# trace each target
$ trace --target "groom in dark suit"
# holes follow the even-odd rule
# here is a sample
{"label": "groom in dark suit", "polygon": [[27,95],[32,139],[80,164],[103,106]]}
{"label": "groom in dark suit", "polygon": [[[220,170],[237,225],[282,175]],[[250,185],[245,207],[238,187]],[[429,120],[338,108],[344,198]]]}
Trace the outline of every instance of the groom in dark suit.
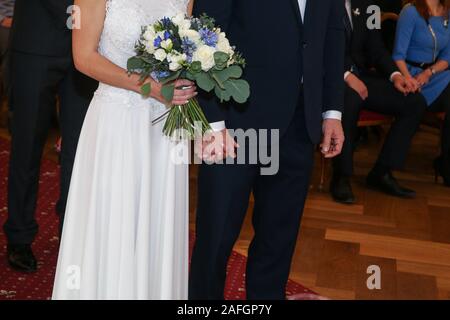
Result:
{"label": "groom in dark suit", "polygon": [[32,272],[37,269],[36,260],[31,249],[31,245],[38,230],[35,215],[40,164],[42,154],[55,105],[55,97],[59,95],[60,107],[59,114],[60,118],[62,138],[60,198],[57,205],[57,210],[62,224],[75,154],[79,135],[85,114],[97,84],[75,70],[72,59],[71,48],[71,31],[66,23],[71,15],[67,12],[74,0],[41,0],[37,1],[17,0],[15,6],[14,19],[11,35],[11,92],[10,103],[14,108],[8,189],[8,218],[4,226],[8,244],[8,259],[10,266],[19,271]]}
{"label": "groom in dark suit", "polygon": [[[252,91],[250,101],[245,105],[221,104],[214,98],[203,96],[202,104],[214,131],[213,138],[209,137],[204,141],[205,150],[215,150],[216,154],[205,154],[206,158],[221,156],[216,147],[208,148],[219,140],[229,137],[229,129],[259,129],[279,130],[280,141],[267,145],[259,144],[257,148],[279,149],[279,171],[274,175],[261,175],[262,163],[226,164],[202,165],[199,175],[199,201],[197,215],[197,239],[192,259],[189,294],[191,299],[223,299],[227,262],[242,225],[248,206],[250,194],[253,193],[255,201],[253,220],[255,235],[249,249],[246,277],[247,285],[247,299],[284,299],[286,286],[312,170],[314,146],[322,140],[322,151],[328,158],[339,154],[344,139],[340,120],[343,103],[343,84],[342,80],[345,36],[342,22],[344,10],[343,0],[245,0],[196,0],[195,15],[206,13],[216,19],[231,41],[248,61],[244,76],[250,83]],[[234,152],[226,142],[222,150],[225,155],[230,155]]]}

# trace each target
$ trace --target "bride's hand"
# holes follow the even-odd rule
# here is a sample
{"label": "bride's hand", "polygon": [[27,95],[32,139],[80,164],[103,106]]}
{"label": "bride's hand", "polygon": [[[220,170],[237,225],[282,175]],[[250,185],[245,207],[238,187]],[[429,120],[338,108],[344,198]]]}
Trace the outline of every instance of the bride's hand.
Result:
{"label": "bride's hand", "polygon": [[175,105],[182,105],[187,104],[189,100],[197,95],[197,89],[194,83],[188,80],[177,80],[175,83],[175,87],[174,96],[171,102],[166,101],[161,92],[162,88],[162,84],[152,81],[152,89],[150,95],[153,98],[159,101],[164,104]]}

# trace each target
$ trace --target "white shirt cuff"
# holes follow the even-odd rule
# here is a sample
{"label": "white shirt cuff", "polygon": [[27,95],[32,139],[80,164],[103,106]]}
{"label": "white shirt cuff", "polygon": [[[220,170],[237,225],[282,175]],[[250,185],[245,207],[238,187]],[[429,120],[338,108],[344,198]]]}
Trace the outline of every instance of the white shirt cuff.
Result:
{"label": "white shirt cuff", "polygon": [[324,112],[322,115],[324,120],[329,119],[342,120],[342,112],[334,110],[329,110],[331,111]]}
{"label": "white shirt cuff", "polygon": [[216,122],[210,123],[210,125],[211,129],[215,132],[218,132],[223,130],[226,129],[225,122],[226,121],[218,121],[220,122]]}
{"label": "white shirt cuff", "polygon": [[392,73],[389,79],[390,79],[391,82],[393,82],[393,79],[395,75],[402,75],[402,73],[398,71],[396,71]]}
{"label": "white shirt cuff", "polygon": [[351,73],[352,72],[348,71],[344,73],[344,80],[348,79],[347,78]]}

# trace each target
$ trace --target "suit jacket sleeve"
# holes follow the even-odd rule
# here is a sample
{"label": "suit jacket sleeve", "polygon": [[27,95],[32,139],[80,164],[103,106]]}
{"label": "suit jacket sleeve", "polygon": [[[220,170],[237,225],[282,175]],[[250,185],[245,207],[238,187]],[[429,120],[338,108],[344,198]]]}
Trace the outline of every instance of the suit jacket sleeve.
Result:
{"label": "suit jacket sleeve", "polygon": [[345,54],[345,55],[344,72],[351,71],[352,68],[355,64],[350,54],[348,53]]}
{"label": "suit jacket sleeve", "polygon": [[50,15],[55,21],[57,25],[62,27],[66,25],[67,20],[69,17],[69,13],[67,13],[67,8],[68,10],[69,6],[73,5],[73,1],[69,0],[37,0],[40,1],[43,7],[48,11]]}
{"label": "suit jacket sleeve", "polygon": [[345,51],[345,34],[343,21],[345,6],[343,0],[331,0],[331,9],[329,13],[327,31],[325,42],[324,63],[325,72],[324,76],[323,105],[323,112],[330,111],[330,110],[343,111],[344,99],[344,84],[343,77],[344,73]]}
{"label": "suit jacket sleeve", "polygon": [[[204,13],[216,19],[216,23],[222,30],[226,32],[230,23],[233,10],[233,5],[235,0],[196,0],[194,3],[194,8],[193,12],[194,16],[198,16]],[[214,122],[225,121],[227,120],[227,115],[228,111],[226,106],[220,103],[220,102],[214,94],[206,94],[201,91],[199,99],[203,110],[207,118],[210,123]]]}

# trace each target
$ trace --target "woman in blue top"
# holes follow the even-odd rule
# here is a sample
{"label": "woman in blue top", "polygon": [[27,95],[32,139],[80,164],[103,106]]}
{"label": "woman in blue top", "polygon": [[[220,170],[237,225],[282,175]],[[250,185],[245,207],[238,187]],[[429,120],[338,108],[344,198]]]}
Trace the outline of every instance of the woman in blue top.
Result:
{"label": "woman in blue top", "polygon": [[450,30],[449,26],[450,0],[412,0],[401,12],[397,27],[397,32],[393,57],[407,81],[409,91],[413,92],[420,91],[431,112],[446,111],[446,116],[442,136],[442,152],[440,157],[435,160],[435,172],[443,177],[445,185],[450,186],[450,72],[449,68],[450,58]]}

